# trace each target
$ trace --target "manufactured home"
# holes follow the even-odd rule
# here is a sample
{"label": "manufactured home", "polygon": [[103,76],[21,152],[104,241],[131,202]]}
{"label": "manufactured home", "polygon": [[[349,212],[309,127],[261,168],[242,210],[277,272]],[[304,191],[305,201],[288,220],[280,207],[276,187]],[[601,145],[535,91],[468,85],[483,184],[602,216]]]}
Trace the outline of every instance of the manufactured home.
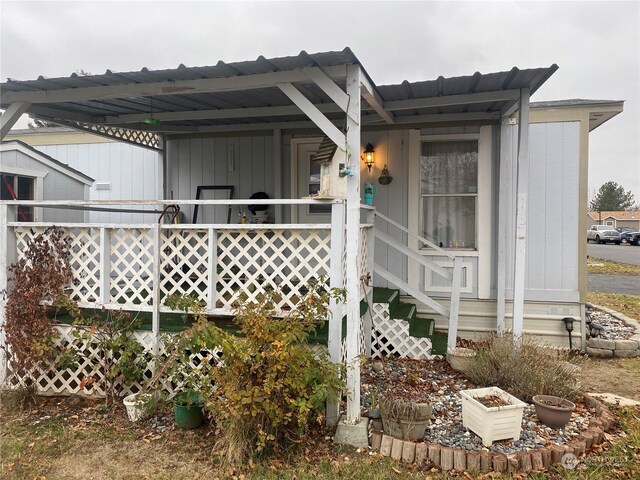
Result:
{"label": "manufactured home", "polygon": [[[284,311],[295,306],[308,283],[324,277],[331,287],[346,287],[346,304],[332,306],[327,343],[332,358],[347,362],[348,420],[359,416],[359,354],[422,357],[456,344],[456,337],[473,337],[484,332],[530,332],[554,344],[568,347],[564,318],[575,318],[574,346],[584,341],[586,281],[585,215],[589,132],[622,111],[622,101],[575,101],[530,103],[530,97],[550,79],[558,66],[523,69],[378,86],[349,48],[342,51],[308,54],[206,66],[98,75],[8,82],[1,84],[2,137],[22,112],[71,128],[157,151],[162,158],[162,200],[113,199],[101,202],[67,202],[68,206],[142,205],[171,211],[152,222],[133,225],[94,223],[67,226],[71,236],[103,247],[80,252],[85,255],[107,252],[94,262],[100,267],[84,274],[74,294],[81,304],[152,311],[154,335],[161,328],[162,296],[175,292],[199,296],[211,314],[230,313],[234,298],[241,289],[253,296],[273,287],[281,290],[278,306]],[[29,231],[15,220],[15,201],[2,204],[3,229],[0,236],[2,266],[20,253],[7,247],[13,237],[24,239],[44,226],[33,222]],[[39,208],[60,207],[61,203],[34,202]],[[346,317],[346,339],[343,343],[342,315]],[[6,284],[5,272],[0,272],[0,289]]]}

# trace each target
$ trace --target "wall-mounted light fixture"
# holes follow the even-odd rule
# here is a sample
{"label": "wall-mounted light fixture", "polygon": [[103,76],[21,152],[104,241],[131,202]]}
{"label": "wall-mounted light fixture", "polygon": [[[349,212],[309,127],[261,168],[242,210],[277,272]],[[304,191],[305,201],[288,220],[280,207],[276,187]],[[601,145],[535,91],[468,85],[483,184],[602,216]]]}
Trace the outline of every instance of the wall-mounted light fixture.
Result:
{"label": "wall-mounted light fixture", "polygon": [[363,160],[369,172],[371,172],[371,170],[375,162],[374,157],[374,153],[375,151],[371,143],[368,143],[365,148],[364,153]]}

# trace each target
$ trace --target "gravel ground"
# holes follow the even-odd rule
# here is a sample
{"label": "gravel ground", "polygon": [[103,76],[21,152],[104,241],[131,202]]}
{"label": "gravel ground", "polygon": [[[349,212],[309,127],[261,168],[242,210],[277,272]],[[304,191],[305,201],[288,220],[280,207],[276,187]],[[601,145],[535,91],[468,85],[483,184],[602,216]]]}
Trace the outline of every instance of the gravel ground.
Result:
{"label": "gravel ground", "polygon": [[523,416],[521,437],[516,441],[506,440],[494,442],[490,449],[483,446],[480,437],[463,427],[460,390],[474,388],[465,378],[451,369],[445,360],[425,360],[387,359],[383,362],[369,363],[362,368],[361,390],[363,405],[369,408],[372,392],[382,393],[389,387],[395,394],[405,398],[421,400],[427,399],[433,403],[433,412],[430,425],[425,434],[425,441],[468,450],[510,454],[522,450],[540,448],[549,444],[563,444],[588,426],[589,419],[593,413],[586,405],[579,403],[569,423],[562,429],[550,428],[540,423],[536,416],[533,405],[526,406]]}
{"label": "gravel ground", "polygon": [[599,333],[598,337],[600,338],[612,340],[623,340],[632,336],[635,332],[635,328],[628,326],[622,321],[603,311],[588,307],[587,312],[588,317],[592,323],[600,325],[605,328]]}

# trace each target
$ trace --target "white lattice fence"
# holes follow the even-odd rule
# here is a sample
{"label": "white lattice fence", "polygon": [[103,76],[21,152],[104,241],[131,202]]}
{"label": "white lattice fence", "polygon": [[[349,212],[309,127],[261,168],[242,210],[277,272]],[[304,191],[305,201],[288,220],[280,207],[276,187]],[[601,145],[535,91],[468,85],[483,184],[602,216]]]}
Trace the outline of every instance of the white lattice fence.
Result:
{"label": "white lattice fence", "polygon": [[360,280],[360,290],[361,298],[367,294],[367,275],[373,273],[368,271],[368,232],[370,227],[360,227],[360,242],[358,256],[358,272]]}
{"label": "white lattice fence", "polygon": [[389,305],[386,303],[373,303],[373,322],[371,345],[371,357],[397,356],[403,358],[421,359],[430,358],[432,345],[430,339],[426,338],[417,338],[409,335],[409,322],[404,320],[395,319],[391,319],[389,313]]}
{"label": "white lattice fence", "polygon": [[[100,298],[100,279],[102,274],[100,270],[100,229],[88,227],[69,227],[64,229],[70,245],[70,264],[74,280],[69,286],[70,297],[76,301],[89,303],[98,302]],[[15,233],[18,258],[22,258],[30,242],[37,236],[45,232],[46,227],[15,227]]]}
{"label": "white lattice fence", "polygon": [[213,253],[209,251],[208,243],[210,234],[208,230],[184,229],[172,229],[162,231],[161,264],[161,274],[160,289],[163,296],[175,294],[194,296],[200,300],[209,303],[208,287],[210,282],[209,265],[209,258]]}
{"label": "white lattice fence", "polygon": [[154,242],[151,228],[120,228],[111,230],[110,237],[111,244],[110,253],[110,272],[111,282],[110,303],[117,303],[126,306],[151,305],[154,277],[154,267],[153,263],[154,255]]}
{"label": "white lattice fence", "polygon": [[272,289],[280,291],[276,299],[276,308],[282,311],[293,309],[305,293],[309,283],[329,274],[330,244],[330,229],[271,229],[254,231],[238,230],[218,230],[218,294],[217,307],[231,309],[233,304],[240,294],[244,292],[250,300],[255,300],[258,295]]}
{"label": "white lattice fence", "polygon": [[[59,334],[54,344],[64,349],[75,348],[78,353],[76,366],[71,369],[60,370],[54,362],[41,366],[23,377],[23,382],[15,372],[7,371],[6,384],[8,388],[18,388],[28,377],[32,379],[38,393],[44,395],[71,395],[103,397],[107,394],[106,383],[106,375],[103,365],[103,353],[94,342],[86,342],[75,337],[72,332],[80,327],[59,325],[55,327]],[[190,353],[189,362],[182,367],[174,377],[161,380],[164,389],[171,397],[183,385],[183,375],[195,375],[207,365],[214,365],[218,363],[222,353],[220,349],[204,350]],[[148,362],[140,381],[127,386],[118,381],[116,388],[123,396],[143,390],[153,376],[152,352],[155,348],[155,337],[151,331],[136,331],[133,336],[144,348],[144,358]],[[160,336],[158,342],[158,355],[166,355],[165,345]]]}

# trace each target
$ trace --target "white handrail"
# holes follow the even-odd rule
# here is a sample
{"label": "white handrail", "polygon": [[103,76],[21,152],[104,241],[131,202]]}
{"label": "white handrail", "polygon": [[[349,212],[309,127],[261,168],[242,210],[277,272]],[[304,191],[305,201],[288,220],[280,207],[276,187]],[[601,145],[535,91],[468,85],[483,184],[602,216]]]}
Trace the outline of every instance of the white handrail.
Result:
{"label": "white handrail", "polygon": [[93,200],[89,201],[81,200],[1,200],[0,204],[40,207],[67,206],[134,205],[246,205],[292,205],[337,204],[344,203],[344,199],[324,199],[306,198],[304,199],[222,199],[200,200],[179,199],[169,200]]}
{"label": "white handrail", "polygon": [[444,250],[434,243],[421,236],[414,233],[410,231],[405,227],[389,218],[380,213],[376,209],[375,215],[413,237],[428,245],[434,249],[442,255],[446,256],[451,259],[455,259],[455,256],[451,254]]}
{"label": "white handrail", "polygon": [[409,257],[447,280],[451,281],[453,277],[451,272],[448,271],[418,253],[392,238],[382,232],[376,231],[375,235],[378,239]]}

